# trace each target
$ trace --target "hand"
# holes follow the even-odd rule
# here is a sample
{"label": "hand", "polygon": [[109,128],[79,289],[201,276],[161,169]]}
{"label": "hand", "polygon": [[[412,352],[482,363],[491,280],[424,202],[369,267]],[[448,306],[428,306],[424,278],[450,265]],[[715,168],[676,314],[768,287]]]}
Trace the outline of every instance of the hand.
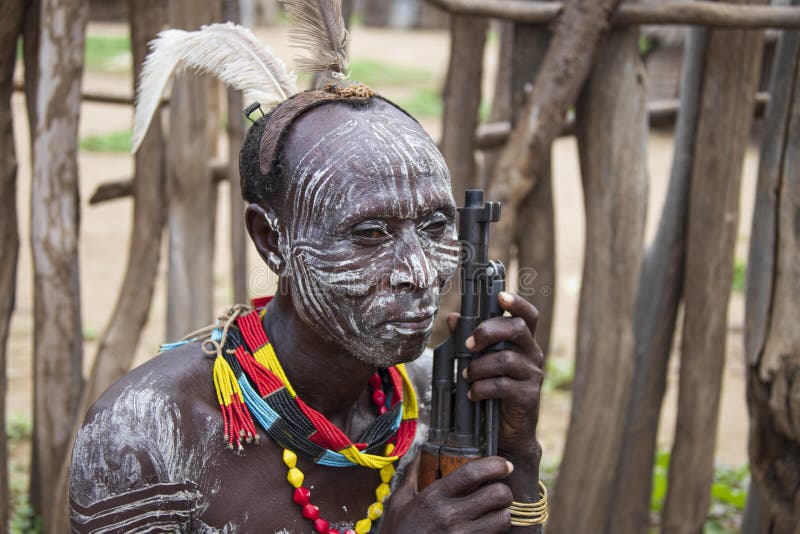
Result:
{"label": "hand", "polygon": [[[500,399],[500,418],[498,448],[502,455],[516,463],[533,461],[538,467],[540,448],[536,438],[540,392],[543,380],[543,354],[534,338],[539,313],[535,307],[518,295],[504,292],[497,296],[501,307],[512,315],[489,319],[481,323],[467,340],[467,347],[470,351],[479,352],[496,343],[505,341],[513,347],[508,350],[488,353],[474,359],[466,370],[466,379],[472,382],[468,397],[472,400]],[[458,314],[451,314],[447,319],[452,333],[456,325]]]}
{"label": "hand", "polygon": [[385,506],[385,512],[380,532],[384,534],[405,533],[488,533],[506,532],[510,527],[510,514],[506,508],[512,504],[512,492],[502,481],[514,468],[509,462],[499,457],[488,457],[470,461],[447,476],[432,483],[421,492],[416,491],[420,457],[418,456],[407,468],[403,479]]}

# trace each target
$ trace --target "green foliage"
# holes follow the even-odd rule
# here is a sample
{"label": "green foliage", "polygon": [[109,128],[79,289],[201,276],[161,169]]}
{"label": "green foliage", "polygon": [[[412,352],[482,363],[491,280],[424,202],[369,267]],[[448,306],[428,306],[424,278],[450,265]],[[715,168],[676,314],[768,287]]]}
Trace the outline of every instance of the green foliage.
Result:
{"label": "green foliage", "polygon": [[24,440],[30,439],[32,435],[32,422],[30,418],[24,415],[18,413],[14,413],[9,416],[6,422],[6,435],[10,445],[12,445]]}
{"label": "green foliage", "polygon": [[111,153],[129,153],[132,147],[131,130],[122,130],[105,134],[88,136],[80,140],[80,148],[87,151]]}
{"label": "green foliage", "polygon": [[87,69],[95,71],[114,72],[126,72],[131,70],[131,51],[130,38],[127,36],[106,36],[88,35],[85,44],[85,65]]}
{"label": "green foliage", "polygon": [[574,378],[574,363],[564,358],[551,357],[547,359],[543,388],[544,394],[557,390],[570,390],[572,386]]}
{"label": "green foliage", "polygon": [[394,86],[425,84],[432,84],[434,76],[430,70],[395,65],[371,59],[358,59],[350,62],[350,78],[375,88],[382,86]]}
{"label": "green foliage", "polygon": [[746,263],[742,260],[736,259],[734,267],[734,271],[732,283],[732,291],[740,293],[744,292],[745,288],[746,280],[746,273],[747,267]]}
{"label": "green foliage", "polygon": [[9,534],[37,534],[45,532],[43,522],[40,516],[36,516],[28,501],[25,500],[12,506],[11,513],[11,518],[9,524]]}
{"label": "green foliage", "polygon": [[[704,534],[717,534],[738,532],[741,516],[744,510],[749,482],[749,467],[745,465],[738,468],[731,468],[724,466],[719,466],[715,469],[711,492],[711,503],[706,523],[704,527]],[[662,510],[668,487],[668,477],[670,458],[670,452],[659,452],[656,456],[653,474],[653,482],[651,498],[651,510],[657,517]]]}
{"label": "green foliage", "polygon": [[641,34],[638,41],[639,52],[641,57],[645,58],[655,47],[655,43],[649,38]]}
{"label": "green foliage", "polygon": [[443,111],[443,105],[442,98],[438,91],[430,88],[417,88],[409,98],[408,98],[397,103],[412,115],[418,117],[438,117],[442,115]]}

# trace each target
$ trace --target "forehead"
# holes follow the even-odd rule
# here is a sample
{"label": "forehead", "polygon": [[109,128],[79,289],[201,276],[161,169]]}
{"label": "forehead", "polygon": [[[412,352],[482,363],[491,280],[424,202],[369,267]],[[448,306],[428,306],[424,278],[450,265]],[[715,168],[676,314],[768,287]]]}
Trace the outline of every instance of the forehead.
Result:
{"label": "forehead", "polygon": [[290,178],[290,200],[296,214],[304,213],[307,219],[313,212],[331,222],[359,214],[408,218],[430,209],[453,205],[448,171],[442,156],[430,138],[417,123],[389,104],[384,103],[374,108],[353,108],[342,106],[323,106],[304,115],[295,125],[287,140],[287,172]]}

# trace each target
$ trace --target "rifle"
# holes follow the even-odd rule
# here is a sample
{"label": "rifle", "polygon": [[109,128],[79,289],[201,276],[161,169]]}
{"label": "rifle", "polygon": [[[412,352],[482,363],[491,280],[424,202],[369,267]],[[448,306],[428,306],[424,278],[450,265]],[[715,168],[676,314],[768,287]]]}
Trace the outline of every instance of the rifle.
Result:
{"label": "rifle", "polygon": [[461,374],[473,358],[485,353],[508,349],[508,344],[503,342],[486,348],[481,354],[472,354],[464,344],[481,321],[504,314],[496,298],[505,288],[505,268],[502,262],[488,260],[489,229],[490,223],[499,221],[501,204],[496,202],[483,203],[483,190],[466,190],[465,205],[459,208],[459,239],[461,246],[459,276],[461,301],[459,318],[454,333],[434,350],[432,384],[431,416],[428,440],[422,447],[419,481],[420,488],[424,488],[435,480],[445,476],[472,459],[497,454],[499,415],[499,402],[494,400],[472,402],[466,397],[470,386]]}

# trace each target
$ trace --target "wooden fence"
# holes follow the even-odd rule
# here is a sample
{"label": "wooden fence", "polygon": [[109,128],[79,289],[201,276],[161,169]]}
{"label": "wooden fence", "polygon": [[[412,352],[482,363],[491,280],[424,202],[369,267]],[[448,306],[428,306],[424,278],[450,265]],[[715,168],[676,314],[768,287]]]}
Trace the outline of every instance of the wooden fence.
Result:
{"label": "wooden fence", "polygon": [[[492,254],[537,268],[542,284],[556,288],[555,228],[550,159],[551,144],[558,135],[577,136],[585,200],[587,237],[579,316],[573,410],[548,533],[645,532],[649,521],[650,489],[657,427],[679,307],[683,307],[679,409],[662,532],[700,533],[708,510],[742,163],[754,112],[766,115],[748,268],[746,342],[753,475],[744,532],[792,532],[800,522],[797,474],[800,470],[800,343],[797,325],[800,285],[800,105],[798,77],[800,58],[800,9],[796,6],[707,2],[623,3],[618,0],[569,0],[562,3],[519,0],[427,0],[450,14],[452,42],[441,142],[457,194],[478,184],[489,189],[486,197],[506,203],[504,221]],[[81,0],[8,1],[8,14],[0,23],[0,137],[0,428],[4,427],[5,358],[17,260],[16,166],[9,104],[17,38],[23,36],[27,99],[33,142],[32,233],[35,278],[35,414],[32,503],[51,532],[62,532],[67,455],[78,417],[103,389],[127,371],[151,303],[164,225],[170,238],[168,333],[172,336],[209,322],[214,217],[198,218],[197,213],[213,214],[216,182],[238,183],[235,153],[226,161],[198,159],[218,132],[218,107],[207,81],[186,75],[176,81],[170,101],[170,143],[165,144],[159,121],[155,119],[135,160],[135,177],[97,190],[94,202],[133,195],[134,207],[130,254],[124,280],[88,380],[83,380],[77,261],[77,129],[86,9]],[[637,45],[641,24],[691,25],[685,47],[679,102],[646,103],[646,78]],[[147,42],[166,23],[188,29],[221,17],[234,20],[240,16],[236,0],[199,5],[185,0],[128,0],[135,67],[141,65]],[[648,126],[664,120],[675,121],[675,152],[667,197],[654,242],[645,249],[643,233],[647,190],[646,142]],[[489,17],[503,20],[501,60],[489,124],[478,127],[483,53]],[[246,298],[242,200],[232,194],[232,266],[236,299]],[[757,94],[764,28],[782,28],[769,94]],[[554,295],[530,297],[540,310],[539,343],[548,350]],[[237,113],[229,113],[228,135],[234,151],[244,130]],[[4,436],[0,436],[0,496],[8,495]],[[130,99],[83,93],[84,99],[126,105]],[[7,504],[0,501],[0,526],[7,523]],[[237,94],[228,93],[229,108],[241,108]],[[52,27],[53,13],[62,13],[65,26]]]}

